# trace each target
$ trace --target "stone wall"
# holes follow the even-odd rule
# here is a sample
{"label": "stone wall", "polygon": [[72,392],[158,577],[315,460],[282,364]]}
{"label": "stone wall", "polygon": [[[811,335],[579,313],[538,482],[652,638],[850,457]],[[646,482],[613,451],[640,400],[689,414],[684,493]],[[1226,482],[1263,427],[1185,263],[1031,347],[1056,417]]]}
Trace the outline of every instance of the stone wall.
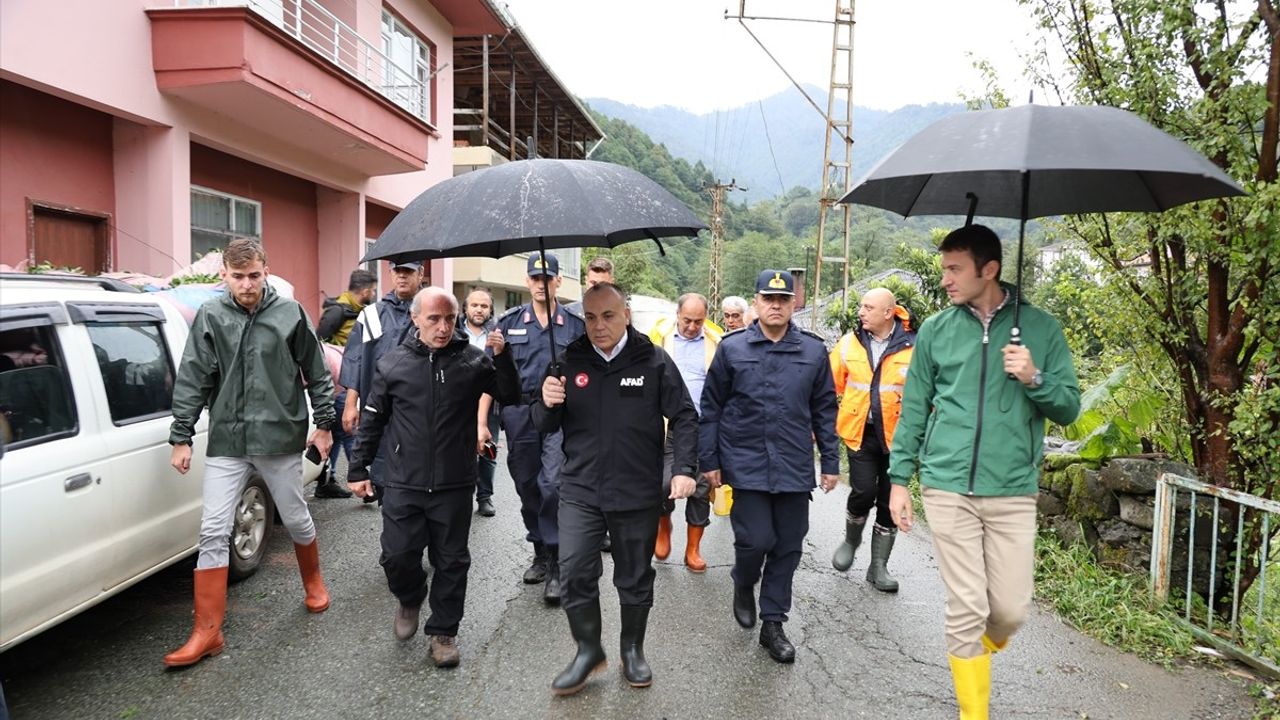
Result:
{"label": "stone wall", "polygon": [[[1116,458],[1100,464],[1067,454],[1050,454],[1045,458],[1037,503],[1041,527],[1051,531],[1066,545],[1082,541],[1102,564],[1144,574],[1149,572],[1154,512],[1154,496],[1158,476],[1167,472],[1195,478],[1195,469],[1185,464],[1167,460]],[[1196,589],[1202,593],[1207,592],[1210,549],[1213,541],[1211,501],[1201,495],[1196,509],[1197,527],[1194,560]],[[1178,497],[1173,544],[1171,588],[1185,588],[1188,550],[1187,544],[1190,503],[1189,493],[1181,492]]]}

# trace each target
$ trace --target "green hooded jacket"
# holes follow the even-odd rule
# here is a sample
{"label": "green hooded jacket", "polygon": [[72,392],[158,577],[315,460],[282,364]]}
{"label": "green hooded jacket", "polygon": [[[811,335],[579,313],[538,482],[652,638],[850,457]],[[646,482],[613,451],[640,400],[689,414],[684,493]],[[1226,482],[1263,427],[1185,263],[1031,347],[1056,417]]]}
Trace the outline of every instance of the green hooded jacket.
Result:
{"label": "green hooded jacket", "polygon": [[1013,319],[1013,302],[1008,302],[996,312],[987,331],[968,307],[954,306],[928,318],[921,326],[906,381],[901,416],[892,445],[889,475],[892,483],[905,486],[918,469],[921,485],[973,496],[1017,496],[1037,493],[1046,419],[1065,426],[1079,414],[1080,393],[1071,355],[1058,321],[1049,314],[1023,301],[1021,311],[1021,336],[1043,378],[1040,386],[1033,389],[1005,375],[1001,349],[1010,342]]}
{"label": "green hooded jacket", "polygon": [[308,415],[304,392],[309,394],[317,428],[331,428],[335,420],[333,383],[319,342],[300,304],[279,295],[267,284],[261,301],[253,313],[247,312],[229,292],[205,302],[196,312],[174,387],[170,444],[189,444],[202,409],[209,407],[208,456],[236,457],[300,453],[305,447],[308,431]]}

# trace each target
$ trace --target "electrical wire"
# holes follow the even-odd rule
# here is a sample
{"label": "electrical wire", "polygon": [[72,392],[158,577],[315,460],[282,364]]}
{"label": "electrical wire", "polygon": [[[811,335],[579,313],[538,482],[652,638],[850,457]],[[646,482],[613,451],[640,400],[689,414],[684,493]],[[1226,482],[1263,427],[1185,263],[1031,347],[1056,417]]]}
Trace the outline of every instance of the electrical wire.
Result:
{"label": "electrical wire", "polygon": [[762,99],[758,103],[768,147],[778,179],[780,188],[780,194],[786,194],[786,188],[777,162],[775,153],[768,127]]}

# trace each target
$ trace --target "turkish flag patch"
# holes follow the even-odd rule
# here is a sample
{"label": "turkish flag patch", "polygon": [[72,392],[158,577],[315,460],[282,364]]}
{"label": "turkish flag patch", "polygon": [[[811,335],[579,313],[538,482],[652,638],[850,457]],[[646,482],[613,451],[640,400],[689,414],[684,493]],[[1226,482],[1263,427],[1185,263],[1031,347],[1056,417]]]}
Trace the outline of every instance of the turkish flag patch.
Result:
{"label": "turkish flag patch", "polygon": [[589,382],[589,376],[584,372],[577,374],[574,379],[575,385],[579,388],[584,388],[588,386]]}

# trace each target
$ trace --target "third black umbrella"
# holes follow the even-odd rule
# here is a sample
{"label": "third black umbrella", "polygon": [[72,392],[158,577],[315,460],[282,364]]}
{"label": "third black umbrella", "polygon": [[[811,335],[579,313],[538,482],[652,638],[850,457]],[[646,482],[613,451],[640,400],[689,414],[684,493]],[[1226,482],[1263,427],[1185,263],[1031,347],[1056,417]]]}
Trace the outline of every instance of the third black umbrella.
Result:
{"label": "third black umbrella", "polygon": [[[938,214],[973,216],[975,202],[978,214],[1020,219],[1016,291],[1021,294],[1023,245],[1027,219],[1057,215],[1122,211],[1157,212],[1198,200],[1243,195],[1244,191],[1223,171],[1187,145],[1128,112],[1107,106],[1030,106],[960,113],[946,117],[923,129],[878,164],[840,202],[876,206],[904,216]],[[1013,342],[1020,342],[1019,297],[1015,297]]]}

